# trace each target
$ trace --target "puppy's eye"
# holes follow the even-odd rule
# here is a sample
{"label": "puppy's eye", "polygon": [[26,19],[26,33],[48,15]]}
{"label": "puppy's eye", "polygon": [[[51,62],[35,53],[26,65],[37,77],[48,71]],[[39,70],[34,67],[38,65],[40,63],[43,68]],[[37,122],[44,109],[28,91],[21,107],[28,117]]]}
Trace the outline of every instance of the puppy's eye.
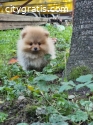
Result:
{"label": "puppy's eye", "polygon": [[38,44],[39,45],[41,45],[40,41]]}
{"label": "puppy's eye", "polygon": [[32,46],[32,43],[29,44]]}

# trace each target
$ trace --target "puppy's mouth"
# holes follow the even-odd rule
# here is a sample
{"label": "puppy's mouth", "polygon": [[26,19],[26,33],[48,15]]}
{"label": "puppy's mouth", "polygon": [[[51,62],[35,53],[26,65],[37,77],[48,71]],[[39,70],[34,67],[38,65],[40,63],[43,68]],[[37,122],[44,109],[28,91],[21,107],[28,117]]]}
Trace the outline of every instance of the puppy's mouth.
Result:
{"label": "puppy's mouth", "polygon": [[39,48],[35,47],[31,49],[32,53],[34,53],[34,54],[39,52],[41,50]]}
{"label": "puppy's mouth", "polygon": [[39,50],[30,51],[33,52],[31,53],[35,54],[39,53]]}

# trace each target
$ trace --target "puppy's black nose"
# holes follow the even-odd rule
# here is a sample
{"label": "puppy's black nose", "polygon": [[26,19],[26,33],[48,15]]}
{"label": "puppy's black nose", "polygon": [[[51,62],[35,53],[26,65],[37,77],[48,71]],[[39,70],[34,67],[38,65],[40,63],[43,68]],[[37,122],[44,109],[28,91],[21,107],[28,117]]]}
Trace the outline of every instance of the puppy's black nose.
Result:
{"label": "puppy's black nose", "polygon": [[34,50],[37,51],[37,48],[35,46]]}

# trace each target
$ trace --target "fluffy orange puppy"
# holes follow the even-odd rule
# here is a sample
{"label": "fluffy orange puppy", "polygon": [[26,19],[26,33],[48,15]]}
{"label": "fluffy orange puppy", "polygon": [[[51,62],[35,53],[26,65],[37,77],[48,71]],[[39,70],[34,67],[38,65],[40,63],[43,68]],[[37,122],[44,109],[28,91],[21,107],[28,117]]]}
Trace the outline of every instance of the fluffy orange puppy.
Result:
{"label": "fluffy orange puppy", "polygon": [[21,32],[20,39],[17,44],[17,52],[18,60],[19,64],[23,67],[24,70],[29,70],[33,69],[40,70],[45,66],[46,66],[49,61],[45,57],[46,54],[50,54],[52,56],[49,58],[54,59],[56,57],[55,54],[55,47],[53,42],[52,39],[49,38],[49,32],[42,27],[38,26],[26,26]]}

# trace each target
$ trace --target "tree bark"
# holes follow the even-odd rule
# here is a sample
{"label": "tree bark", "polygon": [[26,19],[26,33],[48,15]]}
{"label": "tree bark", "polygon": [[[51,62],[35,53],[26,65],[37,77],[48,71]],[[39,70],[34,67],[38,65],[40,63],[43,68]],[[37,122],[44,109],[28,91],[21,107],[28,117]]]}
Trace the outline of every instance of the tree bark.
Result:
{"label": "tree bark", "polygon": [[71,42],[70,55],[67,63],[66,70],[66,75],[68,76],[73,68],[77,67],[78,66],[84,66],[88,67],[91,71],[93,74],[93,0],[76,0],[74,13],[73,26],[73,30]]}

